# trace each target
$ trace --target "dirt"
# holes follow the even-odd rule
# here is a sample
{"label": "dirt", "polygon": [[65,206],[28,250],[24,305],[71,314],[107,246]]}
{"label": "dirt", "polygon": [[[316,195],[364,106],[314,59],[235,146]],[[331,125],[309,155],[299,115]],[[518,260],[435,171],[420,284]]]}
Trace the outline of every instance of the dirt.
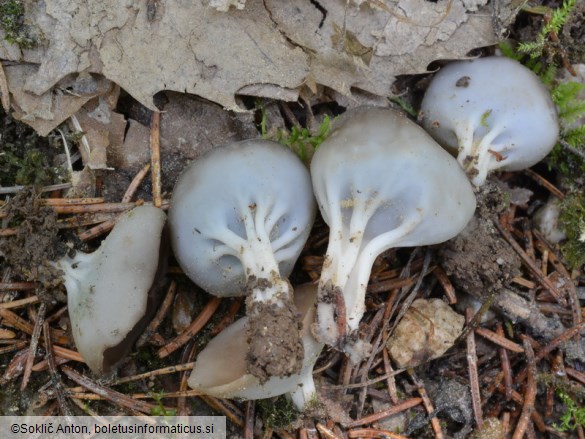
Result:
{"label": "dirt", "polygon": [[[452,435],[455,439],[468,437],[473,425],[473,413],[471,407],[471,396],[469,392],[469,387],[453,379],[448,379],[439,383],[430,380],[425,388],[434,403],[436,414],[440,414],[452,421],[460,429]],[[406,432],[409,436],[416,437],[416,432],[428,425],[427,414],[419,413],[409,421]],[[454,425],[453,429],[457,429]]]}
{"label": "dirt", "polygon": [[[301,371],[304,355],[304,349],[302,341],[302,323],[299,315],[293,303],[285,302],[280,305],[249,301],[248,308],[247,340],[249,348],[246,358],[248,372],[255,376],[263,383],[271,377],[286,377]],[[270,282],[266,279],[252,279],[253,288],[269,288]]]}
{"label": "dirt", "polygon": [[50,262],[58,259],[66,253],[67,247],[63,244],[58,235],[57,215],[53,209],[40,205],[40,198],[33,188],[26,188],[17,193],[8,204],[5,210],[7,215],[6,220],[9,226],[17,228],[17,234],[0,240],[0,253],[4,254],[5,261],[12,269],[15,276],[25,281],[37,281],[40,287],[36,292],[42,300],[51,303],[56,301],[63,302],[67,300],[60,289],[56,287],[62,283],[60,270],[52,266]]}
{"label": "dirt", "polygon": [[563,27],[561,35],[562,46],[566,49],[573,64],[577,64],[585,62],[585,30],[583,23],[585,20],[585,2],[578,2]]}
{"label": "dirt", "polygon": [[476,193],[478,206],[474,217],[463,231],[459,235],[442,246],[439,251],[439,256],[441,264],[457,288],[469,293],[481,301],[495,291],[499,291],[509,286],[512,279],[520,274],[521,261],[519,257],[502,237],[494,225],[493,221],[498,221],[497,216],[508,204],[508,195],[502,191],[500,187],[493,183],[489,182]]}

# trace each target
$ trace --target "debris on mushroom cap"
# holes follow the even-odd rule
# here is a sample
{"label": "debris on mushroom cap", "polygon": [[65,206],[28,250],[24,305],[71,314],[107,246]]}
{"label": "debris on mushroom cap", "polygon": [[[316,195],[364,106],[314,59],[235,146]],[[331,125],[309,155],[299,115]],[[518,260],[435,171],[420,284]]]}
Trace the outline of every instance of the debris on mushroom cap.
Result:
{"label": "debris on mushroom cap", "polygon": [[361,108],[346,112],[329,137],[322,143],[314,157],[311,166],[314,191],[323,217],[330,227],[329,244],[319,285],[317,321],[313,329],[317,339],[347,352],[355,363],[366,355],[369,347],[357,339],[357,330],[365,308],[365,293],[372,265],[378,255],[389,248],[435,244],[451,238],[461,231],[472,216],[475,209],[475,198],[469,181],[455,160],[445,151],[420,127],[395,111],[379,108]]}
{"label": "debris on mushroom cap", "polygon": [[[288,149],[274,142],[262,140],[249,140],[225,145],[211,151],[189,166],[182,174],[174,191],[171,209],[169,215],[172,245],[179,264],[190,278],[208,292],[220,296],[247,295],[247,328],[249,345],[248,370],[261,380],[266,380],[271,376],[287,376],[298,373],[302,365],[303,351],[298,317],[292,298],[292,289],[286,278],[290,273],[308,237],[316,211],[309,173],[300,160]],[[270,347],[262,353],[258,343]],[[279,331],[274,330],[275,323],[279,325]]]}
{"label": "debris on mushroom cap", "polygon": [[530,167],[545,157],[555,145],[559,134],[559,126],[555,107],[548,91],[534,73],[518,62],[504,57],[493,56],[469,61],[459,61],[451,63],[441,69],[432,80],[422,100],[420,118],[425,129],[443,146],[457,151],[457,160],[477,186],[482,185],[489,171],[497,169],[518,170]]}
{"label": "debris on mushroom cap", "polygon": [[79,252],[73,258],[65,257],[57,262],[56,266],[64,271],[64,282],[67,290],[68,308],[75,345],[86,363],[95,374],[101,375],[111,372],[115,366],[129,351],[155,310],[157,293],[166,268],[168,243],[165,226],[166,216],[162,210],[151,206],[144,205],[135,208],[123,215],[98,249],[90,254]]}
{"label": "debris on mushroom cap", "polygon": [[199,354],[189,380],[190,387],[215,397],[224,398],[262,399],[286,393],[290,393],[297,408],[302,409],[314,396],[316,391],[312,375],[313,368],[323,347],[322,343],[317,342],[311,334],[310,327],[315,315],[316,285],[312,284],[305,284],[295,288],[295,303],[297,308],[302,315],[304,360],[300,371],[287,377],[272,377],[262,384],[257,377],[247,372],[246,363],[246,326],[248,318],[244,317],[231,325],[214,338],[208,344]]}

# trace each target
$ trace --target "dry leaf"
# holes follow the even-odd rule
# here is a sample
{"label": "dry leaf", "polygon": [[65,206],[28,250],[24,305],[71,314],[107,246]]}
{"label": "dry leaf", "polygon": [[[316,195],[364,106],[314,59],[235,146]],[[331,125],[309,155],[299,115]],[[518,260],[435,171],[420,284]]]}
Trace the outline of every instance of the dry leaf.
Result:
{"label": "dry leaf", "polygon": [[[239,93],[288,100],[297,99],[299,91],[305,84],[316,93],[324,85],[347,97],[366,92],[371,95],[384,98],[391,95],[391,86],[397,75],[423,73],[434,59],[462,59],[471,49],[498,42],[499,29],[494,29],[494,22],[506,22],[517,12],[505,1],[498,6],[506,15],[493,18],[485,0],[400,0],[391,3],[382,0],[313,2],[302,0],[221,0],[211,3],[207,0],[178,3],[163,0],[143,2],[111,0],[100,2],[73,2],[67,0],[26,1],[27,21],[34,24],[45,42],[34,50],[21,51],[3,42],[0,46],[0,58],[40,63],[39,69],[28,71],[26,84],[12,83],[9,88],[14,96],[21,96],[25,92],[42,97],[68,75],[85,72],[99,73],[120,86],[148,108],[154,109],[152,96],[163,89],[195,94],[229,109],[241,110],[234,97]],[[24,119],[36,118],[35,109],[19,107]]]}

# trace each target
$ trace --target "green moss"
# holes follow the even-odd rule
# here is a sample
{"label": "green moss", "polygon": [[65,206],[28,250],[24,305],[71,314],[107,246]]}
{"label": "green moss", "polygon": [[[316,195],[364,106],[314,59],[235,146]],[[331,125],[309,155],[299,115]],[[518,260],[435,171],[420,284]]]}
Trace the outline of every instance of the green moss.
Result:
{"label": "green moss", "polygon": [[49,158],[62,150],[58,142],[53,143],[54,137],[43,138],[37,135],[33,129],[21,123],[14,120],[3,112],[0,112],[0,137],[2,141],[0,152],[0,185],[4,186],[23,185],[30,185],[38,187],[58,183],[67,179],[63,168],[52,166],[49,162]]}
{"label": "green moss", "polygon": [[537,74],[550,91],[553,101],[557,107],[560,125],[560,137],[559,141],[549,156],[548,161],[550,168],[558,171],[571,182],[581,178],[585,170],[585,125],[576,123],[585,116],[585,100],[580,97],[581,93],[585,90],[585,85],[577,82],[561,82],[556,79],[560,61],[563,57],[563,52],[557,41],[550,40],[552,35],[558,35],[573,13],[577,4],[575,0],[565,0],[559,8],[551,8],[544,6],[533,8],[523,8],[525,12],[546,16],[538,33],[533,41],[524,41],[514,45],[508,41],[501,43],[499,47],[503,55],[516,60],[520,62]]}
{"label": "green moss", "polygon": [[325,115],[316,134],[312,133],[308,128],[297,126],[291,127],[290,131],[281,129],[278,129],[274,137],[269,136],[269,129],[267,126],[267,114],[264,106],[259,100],[255,106],[260,112],[260,121],[258,125],[263,139],[272,140],[277,142],[289,148],[298,155],[301,160],[307,164],[309,163],[315,151],[330,133],[331,123],[331,118],[327,115]]}
{"label": "green moss", "polygon": [[174,409],[166,409],[161,401],[164,397],[164,391],[159,392],[152,392],[152,396],[156,404],[151,410],[151,416],[176,416],[178,412]]}
{"label": "green moss", "polygon": [[274,140],[288,147],[300,157],[303,162],[308,163],[319,146],[325,140],[329,133],[331,119],[326,114],[316,134],[312,134],[308,128],[293,126],[289,132],[279,129]]}
{"label": "green moss", "polygon": [[5,32],[5,40],[12,44],[15,44],[22,48],[27,49],[33,47],[38,43],[32,34],[30,25],[25,24],[25,8],[23,2],[19,0],[0,0],[0,28]]}
{"label": "green moss", "polygon": [[256,406],[265,426],[277,430],[285,428],[292,424],[297,419],[299,414],[296,410],[292,402],[286,396],[280,396],[275,398],[260,400],[257,401]]}
{"label": "green moss", "polygon": [[562,244],[561,249],[568,264],[573,268],[578,268],[585,265],[585,195],[581,193],[579,194],[572,194],[566,197],[561,204],[561,212],[560,219],[561,225],[567,236],[567,240]]}
{"label": "green moss", "polygon": [[536,9],[530,9],[529,12],[541,14],[548,19],[543,19],[543,24],[539,32],[534,41],[521,42],[518,47],[518,51],[523,54],[527,54],[532,59],[540,58],[545,52],[556,53],[556,47],[554,43],[551,39],[551,35],[558,35],[575,7],[577,0],[565,0],[559,8],[550,9],[552,8],[543,7]]}
{"label": "green moss", "polygon": [[561,424],[552,424],[556,429],[562,432],[573,431],[579,426],[585,426],[585,407],[578,407],[574,399],[567,393],[563,391],[557,390],[557,395],[561,401],[565,408],[565,411],[560,418]]}

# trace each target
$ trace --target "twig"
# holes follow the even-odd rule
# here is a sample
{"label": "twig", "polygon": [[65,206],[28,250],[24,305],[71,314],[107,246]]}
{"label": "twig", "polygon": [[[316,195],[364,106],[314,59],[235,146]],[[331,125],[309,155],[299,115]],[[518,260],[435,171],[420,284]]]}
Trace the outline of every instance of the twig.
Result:
{"label": "twig", "polygon": [[[72,187],[72,185],[69,181],[69,183],[63,183],[47,186],[40,189],[40,192],[50,192],[58,190],[68,189]],[[15,193],[25,188],[25,186],[17,185],[18,186],[6,187],[0,187],[0,195],[10,194],[11,193]]]}
{"label": "twig", "polygon": [[524,170],[524,173],[533,179],[535,182],[544,187],[553,195],[561,200],[565,199],[565,195],[555,186],[539,174],[529,168]]}
{"label": "twig", "polygon": [[[507,352],[505,348],[501,347],[499,350],[499,354],[501,365],[502,371],[504,376],[505,394],[506,399],[508,402],[511,398],[512,389],[513,381],[510,363]],[[504,338],[504,333],[502,325],[499,322],[496,329],[497,336]]]}
{"label": "twig", "polygon": [[199,397],[207,404],[212,408],[223,413],[235,424],[240,427],[244,427],[244,416],[241,410],[229,401],[225,400],[220,400],[211,396],[207,395],[200,395]]}
{"label": "twig", "polygon": [[83,205],[90,205],[101,204],[105,202],[105,198],[46,198],[39,200],[39,205],[44,206],[60,206]]}
{"label": "twig", "polygon": [[11,381],[17,377],[23,372],[27,357],[28,357],[29,348],[24,348],[13,356],[8,366],[5,370],[0,380],[0,387]]}
{"label": "twig", "polygon": [[352,430],[348,432],[348,438],[377,438],[400,439],[408,439],[407,437],[391,431],[371,428],[360,429]]}
{"label": "twig", "polygon": [[[181,364],[189,363],[193,361],[194,358],[197,351],[197,345],[193,339],[191,342],[186,345],[182,353],[180,360]],[[180,416],[188,416],[189,413],[185,397],[179,397],[177,401],[177,414]],[[179,392],[185,392],[188,388],[188,382],[189,374],[187,371],[183,371],[180,376]]]}
{"label": "twig", "polygon": [[[397,404],[399,400],[397,392],[396,383],[395,379],[389,375],[386,380],[387,387],[388,389],[388,393],[393,404]],[[385,371],[387,375],[394,372],[391,365],[387,348],[382,350],[383,355],[383,359]]]}
{"label": "twig", "polygon": [[16,333],[13,331],[7,329],[1,328],[0,329],[0,340],[11,340],[16,338]]}
{"label": "twig", "polygon": [[527,368],[528,372],[527,376],[526,389],[524,395],[524,402],[521,414],[515,430],[512,439],[522,439],[528,427],[531,415],[534,410],[534,404],[536,396],[536,359],[530,343],[527,338],[523,338],[523,344],[527,362]]}
{"label": "twig", "polygon": [[214,327],[210,332],[211,335],[214,336],[218,334],[222,331],[234,321],[235,316],[239,310],[243,302],[242,298],[235,298],[232,302],[229,308],[225,314],[222,318]]}
{"label": "twig", "polygon": [[0,349],[0,355],[3,354],[15,351],[15,350],[19,350],[23,348],[28,345],[28,341],[22,341],[15,344],[1,348]]}
{"label": "twig", "polygon": [[138,188],[144,179],[150,169],[150,164],[146,164],[135,176],[128,187],[122,199],[123,203],[131,201]]}
{"label": "twig", "polygon": [[576,370],[570,367],[565,367],[565,371],[567,374],[569,376],[580,382],[581,384],[585,385],[585,373]]}
{"label": "twig", "polygon": [[[58,357],[57,361],[61,363],[69,361],[74,361],[86,364],[84,360],[78,352],[56,345],[53,345],[53,351]],[[48,363],[46,359],[33,366],[32,370],[36,372],[44,370],[48,367]]]}
{"label": "twig", "polygon": [[401,279],[399,278],[386,280],[370,284],[367,288],[367,293],[378,293],[387,292],[398,288],[409,287],[417,281],[412,277]]}
{"label": "twig", "polygon": [[151,117],[150,143],[151,155],[151,175],[152,181],[153,201],[154,207],[161,207],[162,203],[161,190],[161,175],[160,152],[160,112],[154,111]]}
{"label": "twig", "polygon": [[36,356],[39,338],[43,327],[46,311],[46,305],[43,301],[39,306],[37,317],[33,331],[31,337],[30,347],[23,375],[23,378],[20,389],[21,391],[25,390],[28,384],[31,375],[34,362]]}
{"label": "twig", "polygon": [[317,422],[316,427],[320,434],[323,439],[341,439],[341,438],[328,428],[322,424]]}
{"label": "twig", "polygon": [[156,333],[157,329],[165,317],[168,310],[172,304],[175,296],[176,286],[176,281],[171,281],[164,299],[161,305],[157,311],[155,316],[138,340],[136,344],[137,347],[141,347]]}
{"label": "twig", "polygon": [[166,345],[158,351],[159,358],[164,358],[179,348],[187,342],[204,327],[211,318],[221,303],[221,298],[213,296],[208,302],[201,312],[185,330]]}
{"label": "twig", "polygon": [[127,408],[145,413],[150,413],[155,406],[151,404],[133,399],[121,393],[104,387],[98,384],[92,380],[80,374],[67,366],[61,366],[61,370],[72,380],[83,387],[121,407]]}
{"label": "twig", "polygon": [[479,327],[475,329],[475,333],[487,339],[505,349],[509,350],[513,352],[520,353],[524,352],[522,347],[516,343],[511,341],[504,337],[503,331],[501,335],[492,331],[488,329]]}
{"label": "twig", "polygon": [[536,228],[533,232],[535,237],[537,238],[536,245],[541,251],[548,250],[549,252],[549,260],[556,270],[565,280],[567,287],[568,295],[572,313],[573,321],[573,325],[579,325],[582,321],[581,309],[580,308],[575,285],[568,271],[558,258],[552,247],[540,232]]}
{"label": "twig", "polygon": [[372,423],[391,416],[416,406],[423,402],[423,398],[419,397],[415,397],[402,402],[390,408],[356,420],[351,422],[346,425],[347,428],[351,428],[363,425]]}
{"label": "twig", "polygon": [[[387,374],[365,381],[358,383],[350,384],[346,383],[338,385],[324,385],[320,388],[331,390],[352,389],[360,388],[372,385],[402,373],[408,369],[398,369],[400,370],[393,371]],[[351,367],[347,368],[351,371]],[[348,364],[351,366],[351,363]]]}
{"label": "twig", "polygon": [[[6,309],[0,308],[0,315],[4,320],[4,324],[14,327],[32,336],[34,328],[33,325],[17,315]],[[62,345],[66,345],[70,344],[69,337],[62,331],[54,329],[50,329],[51,337],[54,342]]]}
{"label": "twig", "polygon": [[[481,397],[477,366],[477,356],[474,331],[470,331],[466,338],[467,350],[467,359],[472,407],[476,425],[479,429],[483,424],[483,417],[481,403]],[[466,319],[469,324],[473,317],[473,312],[470,308],[466,308]]]}
{"label": "twig", "polygon": [[254,432],[255,410],[255,400],[249,400],[246,404],[245,422],[244,435],[244,439],[254,439]]}
{"label": "twig", "polygon": [[449,300],[449,304],[453,305],[457,303],[457,299],[454,287],[442,267],[436,266],[432,271],[435,276],[441,285],[446,295]]}
{"label": "twig", "polygon": [[51,206],[56,213],[63,214],[73,214],[97,212],[122,212],[133,208],[142,203],[143,202],[127,202],[125,203],[107,203],[83,205],[63,205]]}
{"label": "twig", "polygon": [[46,357],[49,367],[52,383],[55,390],[58,402],[61,409],[61,413],[66,416],[72,416],[73,414],[69,406],[65,397],[63,386],[60,375],[58,373],[53,354],[53,347],[50,335],[50,329],[49,324],[46,320],[43,324],[43,331],[46,350]]}
{"label": "twig", "polygon": [[[23,299],[15,300],[10,302],[0,303],[0,309],[6,309],[17,308],[28,305],[38,303],[39,301],[38,297],[34,295]],[[36,283],[32,282],[22,282],[18,283],[8,283],[0,284],[0,291],[4,291],[17,290],[23,291],[36,289]]]}
{"label": "twig", "polygon": [[522,260],[525,266],[527,266],[533,274],[539,281],[555,298],[560,305],[567,306],[567,301],[563,296],[562,292],[558,290],[554,284],[545,276],[543,274],[520,246],[508,231],[500,225],[498,221],[493,221],[493,223],[503,237],[512,247]]}
{"label": "twig", "polygon": [[191,370],[195,364],[194,362],[183,364],[170,366],[141,374],[127,377],[120,378],[112,383],[112,385],[117,385],[147,378],[174,373]]}
{"label": "twig", "polygon": [[435,434],[435,439],[443,439],[443,435],[441,426],[439,421],[435,414],[434,407],[426,391],[422,382],[418,380],[415,374],[413,369],[407,369],[408,372],[419,393],[422,399],[423,404],[429,416],[431,425]]}
{"label": "twig", "polygon": [[[156,399],[179,398],[184,398],[188,397],[201,396],[203,393],[199,390],[194,390],[187,390],[174,392],[156,393],[151,392],[145,393],[137,393],[125,395],[133,399]],[[103,400],[108,398],[94,393],[78,392],[73,389],[68,389],[67,393],[69,397],[77,399],[90,400]]]}

